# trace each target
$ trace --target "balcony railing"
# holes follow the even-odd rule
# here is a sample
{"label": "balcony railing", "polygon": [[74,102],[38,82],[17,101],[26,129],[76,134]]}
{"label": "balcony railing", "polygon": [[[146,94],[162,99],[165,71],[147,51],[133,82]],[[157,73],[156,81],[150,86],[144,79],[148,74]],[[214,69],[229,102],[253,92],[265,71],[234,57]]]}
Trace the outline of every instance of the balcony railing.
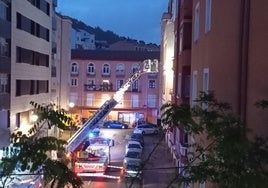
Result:
{"label": "balcony railing", "polygon": [[116,70],[116,76],[124,76],[125,75],[125,71],[123,70]]}
{"label": "balcony railing", "polygon": [[113,85],[111,84],[103,84],[99,85],[91,84],[85,84],[85,90],[88,91],[114,91],[113,89]]}
{"label": "balcony railing", "polygon": [[70,73],[72,77],[73,76],[78,76],[79,74],[78,70],[77,72],[72,72]]}
{"label": "balcony railing", "polygon": [[148,73],[148,78],[156,78],[157,77],[157,73]]}

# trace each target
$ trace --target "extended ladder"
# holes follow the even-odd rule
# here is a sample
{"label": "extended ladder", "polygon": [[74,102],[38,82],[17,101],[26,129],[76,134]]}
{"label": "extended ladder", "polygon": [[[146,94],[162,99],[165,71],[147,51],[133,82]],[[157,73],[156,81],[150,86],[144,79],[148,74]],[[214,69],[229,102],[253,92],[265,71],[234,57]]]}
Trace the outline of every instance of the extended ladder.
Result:
{"label": "extended ladder", "polygon": [[105,102],[91,118],[86,121],[83,125],[68,141],[67,147],[66,148],[68,152],[74,152],[79,145],[85,140],[88,135],[89,131],[92,130],[98,126],[99,122],[101,122],[109,113],[122,99],[123,95],[131,85],[134,82],[143,74],[146,73],[154,73],[158,72],[158,60],[146,60],[144,61],[143,62],[143,68],[134,73],[126,82],[126,83],[122,85],[120,89],[115,93],[113,97]]}

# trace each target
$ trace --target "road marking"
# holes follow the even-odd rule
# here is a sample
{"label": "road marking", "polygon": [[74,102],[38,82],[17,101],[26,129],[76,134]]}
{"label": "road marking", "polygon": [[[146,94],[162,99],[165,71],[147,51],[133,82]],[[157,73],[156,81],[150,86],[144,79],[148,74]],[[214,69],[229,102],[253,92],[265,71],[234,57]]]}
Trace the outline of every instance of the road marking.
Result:
{"label": "road marking", "polygon": [[112,179],[120,179],[120,176],[116,176],[108,175],[97,173],[80,173],[76,174],[79,176],[92,177],[102,177]]}
{"label": "road marking", "polygon": [[123,167],[122,166],[118,166],[108,165],[108,167],[112,168],[123,169]]}

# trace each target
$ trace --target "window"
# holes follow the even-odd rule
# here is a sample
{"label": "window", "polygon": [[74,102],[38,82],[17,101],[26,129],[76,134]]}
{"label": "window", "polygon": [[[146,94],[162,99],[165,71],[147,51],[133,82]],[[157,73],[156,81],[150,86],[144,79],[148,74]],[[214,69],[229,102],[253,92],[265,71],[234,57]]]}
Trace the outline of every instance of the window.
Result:
{"label": "window", "polygon": [[109,81],[110,80],[103,80],[101,87],[101,90],[104,91],[108,91],[112,90],[112,86]]}
{"label": "window", "polygon": [[[203,92],[208,93],[209,87],[209,70],[208,68],[204,68],[203,73]],[[205,109],[209,106],[205,103],[202,103],[202,108]]]}
{"label": "window", "polygon": [[76,93],[70,93],[69,96],[69,101],[75,104],[77,104],[78,100],[78,94]]}
{"label": "window", "polygon": [[204,68],[203,73],[203,92],[204,92],[208,93],[209,87],[209,69],[208,68]]}
{"label": "window", "polygon": [[124,81],[125,80],[117,80],[116,83],[116,88],[117,90],[123,85]]}
{"label": "window", "polygon": [[0,74],[0,93],[7,93],[8,91],[8,75],[6,74]]}
{"label": "window", "polygon": [[42,11],[49,16],[50,14],[50,4],[44,0],[28,0],[31,4]]}
{"label": "window", "polygon": [[7,10],[8,6],[2,1],[0,1],[0,18],[4,20],[8,19],[7,18]]}
{"label": "window", "polygon": [[87,96],[86,101],[86,105],[89,106],[93,106],[94,98],[94,94],[92,93],[88,93]]}
{"label": "window", "polygon": [[151,108],[155,108],[156,106],[156,101],[157,103],[156,96],[157,95],[148,95],[148,97],[147,106]]}
{"label": "window", "polygon": [[87,90],[96,90],[95,80],[93,79],[88,79],[87,82]]}
{"label": "window", "polygon": [[4,56],[8,57],[9,55],[9,44],[5,38],[1,37],[0,38],[0,56]]}
{"label": "window", "polygon": [[139,96],[137,95],[131,95],[131,106],[134,107],[139,107]]}
{"label": "window", "polygon": [[184,97],[189,97],[190,95],[190,75],[185,75],[184,84]]}
{"label": "window", "polygon": [[193,81],[192,86],[192,103],[194,106],[196,102],[195,101],[198,97],[198,89],[197,91],[198,87],[198,76],[197,71],[193,71],[193,78],[191,79],[193,79],[192,83]]}
{"label": "window", "polygon": [[36,65],[48,67],[49,65],[49,55],[45,54],[41,54],[41,53],[30,50],[23,48],[17,46],[17,51],[16,49],[17,57],[17,63],[26,63],[32,65]]}
{"label": "window", "polygon": [[72,63],[71,68],[71,74],[78,74],[78,67],[77,63]]}
{"label": "window", "polygon": [[17,28],[27,32],[35,36],[43,39],[49,42],[50,36],[50,30],[45,27],[44,27],[28,18],[24,16],[19,13],[17,13]]}
{"label": "window", "polygon": [[71,78],[71,85],[72,87],[77,86],[78,86],[78,82],[77,78]]}
{"label": "window", "polygon": [[93,63],[89,63],[87,69],[87,73],[91,75],[94,75],[95,73],[95,67]]}
{"label": "window", "polygon": [[138,64],[134,64],[132,67],[132,73],[134,73],[138,71],[139,69],[139,65]]}
{"label": "window", "polygon": [[180,31],[179,44],[179,53],[180,55],[183,50],[183,28],[181,28]]}
{"label": "window", "polygon": [[103,67],[103,72],[102,70],[103,75],[110,75],[110,66],[108,64],[104,64]]}
{"label": "window", "polygon": [[182,80],[182,76],[180,72],[179,74],[178,79],[178,84],[177,93],[177,97],[181,97],[181,88],[182,82],[181,84]]}
{"label": "window", "polygon": [[116,68],[116,74],[119,75],[124,75],[124,69],[125,69],[123,64],[118,64]]}
{"label": "window", "polygon": [[49,89],[49,81],[47,80],[16,80],[16,96],[26,95],[30,95],[42,93],[48,93]]}
{"label": "window", "polygon": [[149,80],[149,88],[153,88],[152,89],[156,88],[156,81],[154,80]]}
{"label": "window", "polygon": [[136,81],[132,83],[132,91],[134,92],[138,92],[138,80],[136,80]]}
{"label": "window", "polygon": [[200,11],[200,3],[198,2],[195,7],[194,18],[194,41],[197,41],[199,37],[199,27]]}
{"label": "window", "polygon": [[206,15],[205,20],[205,33],[206,33],[211,30],[211,1],[213,0],[206,0],[206,6],[205,17]]}

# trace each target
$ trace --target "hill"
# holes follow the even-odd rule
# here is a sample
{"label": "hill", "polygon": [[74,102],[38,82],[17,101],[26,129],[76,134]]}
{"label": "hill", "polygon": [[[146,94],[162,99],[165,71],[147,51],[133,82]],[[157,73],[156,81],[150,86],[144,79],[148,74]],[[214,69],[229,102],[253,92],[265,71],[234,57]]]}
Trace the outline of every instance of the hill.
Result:
{"label": "hill", "polygon": [[[71,26],[75,29],[82,29],[90,33],[95,35],[95,40],[102,41],[107,41],[107,42],[109,45],[115,43],[119,41],[126,41],[126,40],[131,42],[135,42],[145,44],[145,42],[143,41],[139,41],[134,39],[123,37],[125,36],[120,36],[115,33],[114,32],[109,30],[105,31],[99,27],[96,27],[94,28],[85,24],[85,23],[74,18],[69,17],[72,21],[73,22],[73,26]],[[151,42],[150,45],[152,44]]]}

